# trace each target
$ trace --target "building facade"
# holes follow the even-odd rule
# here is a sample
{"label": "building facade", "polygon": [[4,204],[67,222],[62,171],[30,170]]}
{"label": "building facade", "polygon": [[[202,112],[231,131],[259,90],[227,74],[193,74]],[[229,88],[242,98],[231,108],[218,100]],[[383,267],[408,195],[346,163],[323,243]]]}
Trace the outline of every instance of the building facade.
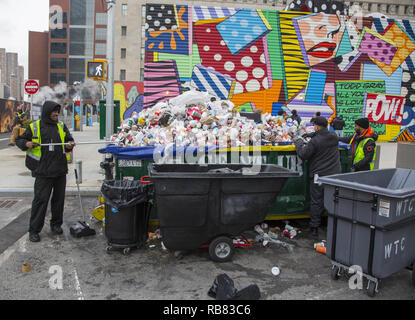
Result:
{"label": "building facade", "polygon": [[75,82],[82,82],[86,80],[86,62],[97,58],[106,58],[106,41],[107,23],[106,4],[100,0],[49,0],[50,10],[49,31],[44,33],[38,32],[29,32],[29,78],[40,80],[40,86],[54,86],[61,82],[65,82],[68,86],[72,86]]}
{"label": "building facade", "polygon": [[[22,101],[24,96],[23,86],[24,82],[24,67],[18,64],[18,53],[7,52],[5,48],[0,48],[0,98],[8,99],[9,98],[13,98],[19,101]],[[21,74],[23,69],[23,75]]]}

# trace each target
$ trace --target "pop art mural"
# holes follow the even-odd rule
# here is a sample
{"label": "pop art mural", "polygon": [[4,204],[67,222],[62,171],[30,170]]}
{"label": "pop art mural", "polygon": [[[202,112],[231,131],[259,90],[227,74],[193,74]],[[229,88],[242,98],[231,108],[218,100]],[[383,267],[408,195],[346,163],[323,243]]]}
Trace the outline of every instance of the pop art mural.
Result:
{"label": "pop art mural", "polygon": [[289,112],[294,108],[303,119],[309,121],[317,111],[330,120],[341,114],[346,122],[345,134],[354,134],[354,120],[361,117],[368,117],[372,128],[379,134],[379,141],[388,141],[415,134],[415,21],[373,17],[359,18],[343,2],[318,0],[294,0],[288,6],[288,11],[262,10],[201,6],[146,4],[146,54],[142,107],[149,107],[178,95],[187,87],[208,92],[222,99],[230,99],[239,110],[253,111],[260,108],[263,113],[277,114],[280,108]]}
{"label": "pop art mural", "polygon": [[114,100],[120,101],[120,119],[124,120],[132,116],[132,113],[135,112],[139,113],[143,109],[144,103],[144,86],[143,82],[123,81],[114,81]]}

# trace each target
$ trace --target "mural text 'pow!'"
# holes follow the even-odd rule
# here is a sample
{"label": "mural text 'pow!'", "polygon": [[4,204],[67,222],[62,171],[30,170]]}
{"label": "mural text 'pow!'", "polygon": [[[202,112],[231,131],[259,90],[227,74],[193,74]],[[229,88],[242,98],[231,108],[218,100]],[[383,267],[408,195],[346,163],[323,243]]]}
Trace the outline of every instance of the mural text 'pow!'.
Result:
{"label": "mural text 'pow!'", "polygon": [[368,118],[370,122],[382,123],[384,124],[401,125],[403,118],[403,113],[405,101],[405,97],[388,95],[367,93],[366,96],[366,103],[364,112],[364,116]]}

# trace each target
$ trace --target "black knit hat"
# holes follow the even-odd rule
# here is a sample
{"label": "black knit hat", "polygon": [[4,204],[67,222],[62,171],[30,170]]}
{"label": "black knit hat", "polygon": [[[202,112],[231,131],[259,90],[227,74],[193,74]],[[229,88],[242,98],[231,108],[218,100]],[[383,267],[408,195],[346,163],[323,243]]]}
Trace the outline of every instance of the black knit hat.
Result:
{"label": "black knit hat", "polygon": [[369,119],[367,118],[361,118],[355,121],[355,123],[359,126],[364,129],[368,129],[369,127]]}
{"label": "black knit hat", "polygon": [[318,116],[314,118],[313,122],[314,124],[319,126],[322,127],[326,127],[328,126],[328,122],[326,118],[322,116]]}

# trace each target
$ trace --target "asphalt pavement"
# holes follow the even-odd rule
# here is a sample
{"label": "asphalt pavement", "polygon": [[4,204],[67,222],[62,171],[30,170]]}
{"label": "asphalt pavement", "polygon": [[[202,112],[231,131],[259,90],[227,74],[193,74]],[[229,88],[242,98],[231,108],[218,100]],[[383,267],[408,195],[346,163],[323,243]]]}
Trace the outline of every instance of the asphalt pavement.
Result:
{"label": "asphalt pavement", "polygon": [[[78,145],[75,150],[74,163],[70,165],[64,215],[63,235],[52,235],[49,228],[50,210],[48,212],[40,243],[31,243],[28,239],[27,230],[33,193],[33,179],[24,165],[24,154],[16,147],[0,148],[1,175],[0,188],[0,299],[7,300],[177,300],[185,301],[200,300],[215,301],[206,294],[218,275],[225,273],[233,280],[236,288],[240,290],[255,283],[260,291],[262,300],[380,300],[415,300],[415,293],[411,271],[405,269],[383,280],[375,297],[370,299],[364,292],[367,284],[364,280],[360,290],[344,275],[338,280],[331,279],[331,261],[323,254],[316,252],[313,246],[315,240],[306,232],[291,240],[280,235],[280,239],[295,246],[292,252],[275,243],[265,248],[261,242],[255,242],[251,248],[238,248],[231,262],[217,263],[210,260],[207,248],[183,252],[174,252],[164,249],[160,239],[152,240],[125,256],[121,251],[106,252],[108,245],[103,224],[92,218],[92,210],[100,205],[98,196],[104,177],[99,165],[103,156],[96,151],[102,146],[92,145]],[[83,219],[73,173],[75,160],[82,160],[83,178],[81,186],[82,202],[87,221],[98,234],[87,238],[76,239],[70,235],[69,228]],[[83,132],[72,132],[76,141],[98,141],[99,126],[95,123],[93,127],[86,127]],[[294,220],[289,223],[304,230],[308,220]],[[257,234],[254,230],[248,230],[245,235],[254,240]],[[280,269],[280,274],[276,276],[270,271],[277,265]],[[320,231],[320,239],[326,239],[326,228]],[[282,222],[268,222],[272,226],[283,226]],[[30,264],[30,271],[22,272],[26,264]],[[158,227],[152,225],[150,232]]]}

